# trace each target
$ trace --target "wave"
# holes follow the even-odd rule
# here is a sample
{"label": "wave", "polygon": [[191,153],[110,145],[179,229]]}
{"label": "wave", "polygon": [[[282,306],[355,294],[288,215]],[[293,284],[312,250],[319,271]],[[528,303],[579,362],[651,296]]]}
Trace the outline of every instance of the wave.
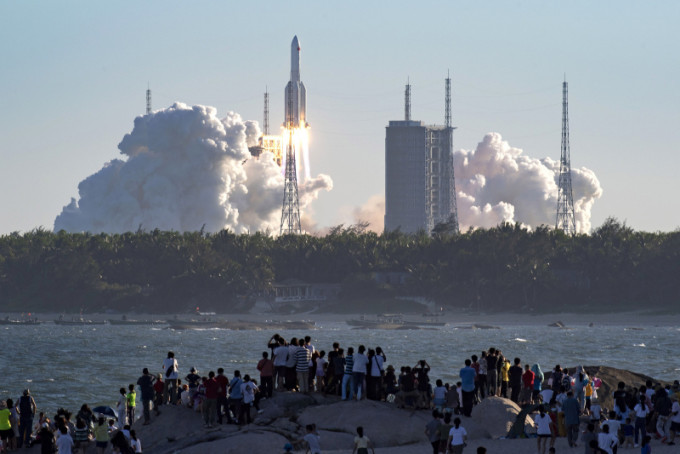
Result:
{"label": "wave", "polygon": [[521,342],[524,343],[529,342],[525,339],[521,338],[514,338],[513,340],[517,342]]}
{"label": "wave", "polygon": [[633,346],[638,347],[645,347],[647,346],[643,343],[638,343],[640,344],[633,344]]}

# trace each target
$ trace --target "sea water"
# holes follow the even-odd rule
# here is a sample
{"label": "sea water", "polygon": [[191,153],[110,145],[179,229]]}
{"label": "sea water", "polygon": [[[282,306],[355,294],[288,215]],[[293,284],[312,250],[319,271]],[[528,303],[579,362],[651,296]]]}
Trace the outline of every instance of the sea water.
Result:
{"label": "sea water", "polygon": [[[52,414],[60,406],[76,412],[82,404],[113,406],[118,398],[120,388],[136,382],[145,366],[153,373],[162,372],[161,364],[168,351],[173,351],[178,362],[180,377],[184,377],[193,365],[203,375],[222,366],[230,377],[234,370],[259,378],[255,367],[274,331],[176,330],[161,327],[108,325],[62,326],[47,323],[35,326],[0,326],[0,371],[0,399],[17,399],[24,388],[30,388],[39,408]],[[454,326],[420,330],[355,330],[340,322],[317,323],[318,329],[307,332],[277,331],[287,339],[311,334],[315,348],[328,352],[335,340],[344,348],[361,344],[369,348],[382,347],[389,363],[397,369],[402,366],[414,366],[422,358],[431,365],[430,379],[442,378],[445,382],[455,382],[465,359],[490,347],[500,348],[508,358],[521,357],[522,363],[539,364],[545,372],[558,364],[571,367],[578,365],[606,365],[646,374],[662,380],[680,379],[680,358],[675,354],[680,336],[680,328],[665,326],[631,330],[623,326],[578,326],[567,330],[542,326],[508,326],[497,329],[460,329]]]}

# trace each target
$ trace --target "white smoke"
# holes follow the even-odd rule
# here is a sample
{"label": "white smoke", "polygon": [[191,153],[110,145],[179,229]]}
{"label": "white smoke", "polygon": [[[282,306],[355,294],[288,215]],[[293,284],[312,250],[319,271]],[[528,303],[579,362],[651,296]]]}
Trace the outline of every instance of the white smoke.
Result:
{"label": "white smoke", "polygon": [[[133,131],[125,136],[118,147],[127,160],[114,159],[78,185],[80,199],[73,199],[55,219],[55,230],[119,233],[143,228],[182,231],[196,231],[205,226],[205,231],[214,232],[226,228],[239,233],[262,230],[278,231],[279,227],[284,181],[280,168],[273,161],[271,154],[265,153],[258,159],[251,158],[248,147],[256,144],[261,131],[256,122],[242,120],[238,114],[231,112],[223,119],[219,119],[215,108],[177,103],[169,108],[135,118]],[[320,175],[299,185],[300,208],[304,209],[317,197],[320,191],[332,189],[332,180],[327,175]]]}
{"label": "white smoke", "polygon": [[[522,150],[511,146],[497,133],[488,133],[474,150],[459,150],[454,153],[454,165],[456,182],[458,215],[461,231],[477,227],[490,228],[502,222],[519,223],[529,228],[533,228],[542,225],[555,226],[556,217],[557,195],[559,171],[559,162],[549,158],[537,159],[524,155]],[[594,203],[602,194],[600,183],[592,170],[583,168],[572,168],[572,183],[576,228],[578,233],[588,233],[591,228],[591,211]],[[374,195],[353,213],[355,222],[369,219],[371,230],[382,231],[381,217],[385,210],[384,195]]]}
{"label": "white smoke", "polygon": [[[503,221],[512,223],[517,222],[529,227],[536,227],[540,225],[555,226],[559,167],[559,162],[549,158],[537,159],[524,155],[522,150],[511,146],[497,133],[488,133],[473,151],[459,150],[454,153],[454,162],[460,230],[465,230],[470,227],[493,227]],[[572,168],[572,183],[576,228],[578,233],[588,233],[591,228],[591,210],[595,200],[602,196],[602,189],[598,180],[593,171],[583,168]]]}

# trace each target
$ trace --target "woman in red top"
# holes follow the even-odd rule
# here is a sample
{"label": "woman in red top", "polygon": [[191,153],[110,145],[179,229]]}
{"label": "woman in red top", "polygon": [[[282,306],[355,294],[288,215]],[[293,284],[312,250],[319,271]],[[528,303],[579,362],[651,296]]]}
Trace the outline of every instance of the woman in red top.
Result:
{"label": "woman in red top", "polygon": [[531,399],[535,374],[530,370],[530,366],[527,364],[525,367],[525,371],[522,377],[523,386],[520,401],[520,405],[525,405],[531,403]]}

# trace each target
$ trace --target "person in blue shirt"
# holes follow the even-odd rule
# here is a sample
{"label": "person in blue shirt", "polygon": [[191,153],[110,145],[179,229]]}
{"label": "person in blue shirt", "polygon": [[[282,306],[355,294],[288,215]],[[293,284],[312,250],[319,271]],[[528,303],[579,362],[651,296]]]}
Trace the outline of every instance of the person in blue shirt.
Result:
{"label": "person in blue shirt", "polygon": [[[241,406],[243,402],[243,396],[241,388],[242,381],[239,370],[234,370],[234,377],[231,381],[229,385],[229,407],[236,419],[240,413]],[[237,424],[240,422],[235,419],[235,423]]]}
{"label": "person in blue shirt", "polygon": [[461,379],[462,385],[463,415],[469,417],[471,416],[475,387],[475,380],[476,372],[471,366],[471,359],[465,359],[465,367],[461,369],[459,374]]}
{"label": "person in blue shirt", "polygon": [[580,419],[579,421],[580,409],[580,405],[573,392],[569,391],[566,398],[561,406],[565,416],[565,422],[567,433],[567,437],[569,446],[572,447],[578,446],[576,442],[578,438]]}

